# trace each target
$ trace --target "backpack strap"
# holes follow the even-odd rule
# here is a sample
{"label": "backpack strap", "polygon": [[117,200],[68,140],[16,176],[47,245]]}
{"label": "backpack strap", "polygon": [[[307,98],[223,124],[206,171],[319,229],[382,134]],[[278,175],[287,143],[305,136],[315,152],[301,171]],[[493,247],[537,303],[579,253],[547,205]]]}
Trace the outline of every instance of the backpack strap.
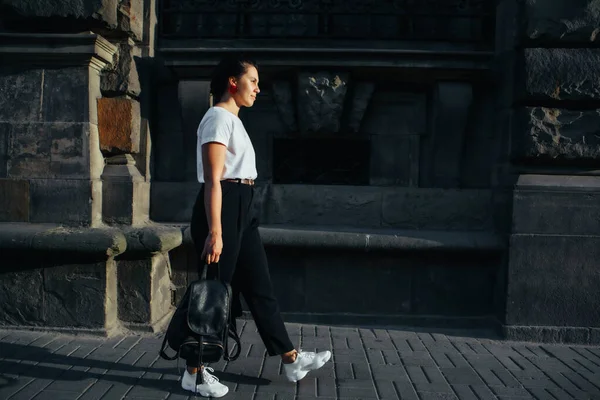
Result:
{"label": "backpack strap", "polygon": [[[228,337],[225,341],[224,346],[224,353],[223,357],[225,361],[232,361],[236,360],[239,356],[241,352],[241,345],[239,336],[236,330],[232,328],[232,324],[228,324]],[[229,342],[228,338],[233,339],[235,343],[235,354],[230,354],[229,347]]]}
{"label": "backpack strap", "polygon": [[176,354],[173,356],[172,357],[167,355],[165,351],[167,347],[167,335],[165,334],[161,348],[159,352],[159,355],[164,359],[169,360],[173,360],[178,359],[179,355],[180,354]]}

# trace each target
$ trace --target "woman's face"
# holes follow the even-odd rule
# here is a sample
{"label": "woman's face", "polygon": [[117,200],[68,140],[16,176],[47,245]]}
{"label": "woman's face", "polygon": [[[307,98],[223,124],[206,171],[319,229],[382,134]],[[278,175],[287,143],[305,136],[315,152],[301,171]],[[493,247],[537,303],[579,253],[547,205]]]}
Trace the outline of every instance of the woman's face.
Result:
{"label": "woman's face", "polygon": [[237,86],[237,92],[233,96],[238,106],[251,107],[256,99],[257,94],[260,92],[258,84],[259,82],[258,71],[253,65],[249,65],[244,74],[234,81]]}

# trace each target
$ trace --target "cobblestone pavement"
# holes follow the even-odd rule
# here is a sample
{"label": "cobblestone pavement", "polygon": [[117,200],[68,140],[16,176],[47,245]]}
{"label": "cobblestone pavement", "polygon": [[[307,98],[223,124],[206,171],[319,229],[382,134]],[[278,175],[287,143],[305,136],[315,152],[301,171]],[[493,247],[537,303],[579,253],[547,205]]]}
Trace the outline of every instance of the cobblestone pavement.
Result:
{"label": "cobblestone pavement", "polygon": [[[600,347],[555,345],[509,342],[475,336],[475,332],[453,332],[435,333],[422,331],[295,324],[287,324],[293,341],[306,350],[333,349],[333,360],[298,383],[289,383],[284,378],[279,357],[268,357],[252,321],[245,321],[242,327],[243,352],[238,361],[213,365],[217,376],[231,389],[225,399],[271,400],[346,399],[456,399],[473,400],[498,399],[600,399]],[[190,394],[180,388],[176,361],[166,361],[157,356],[162,335],[125,335],[108,339],[95,337],[52,333],[0,330],[0,399],[79,399],[188,399]]]}

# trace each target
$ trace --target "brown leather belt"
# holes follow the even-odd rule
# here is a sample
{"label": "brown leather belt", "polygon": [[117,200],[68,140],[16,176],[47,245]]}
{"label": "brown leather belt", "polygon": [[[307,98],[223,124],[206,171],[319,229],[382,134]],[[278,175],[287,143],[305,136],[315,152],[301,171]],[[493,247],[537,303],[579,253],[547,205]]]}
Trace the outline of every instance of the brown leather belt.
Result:
{"label": "brown leather belt", "polygon": [[232,182],[234,182],[248,185],[253,186],[255,183],[253,179],[223,179],[223,181]]}

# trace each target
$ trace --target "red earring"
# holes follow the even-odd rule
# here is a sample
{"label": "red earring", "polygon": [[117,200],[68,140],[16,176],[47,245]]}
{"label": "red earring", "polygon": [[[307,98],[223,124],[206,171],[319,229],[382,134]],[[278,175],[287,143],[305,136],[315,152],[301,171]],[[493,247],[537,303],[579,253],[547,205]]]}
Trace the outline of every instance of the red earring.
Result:
{"label": "red earring", "polygon": [[228,89],[229,93],[233,95],[234,94],[237,92],[237,86],[235,85],[230,85]]}

